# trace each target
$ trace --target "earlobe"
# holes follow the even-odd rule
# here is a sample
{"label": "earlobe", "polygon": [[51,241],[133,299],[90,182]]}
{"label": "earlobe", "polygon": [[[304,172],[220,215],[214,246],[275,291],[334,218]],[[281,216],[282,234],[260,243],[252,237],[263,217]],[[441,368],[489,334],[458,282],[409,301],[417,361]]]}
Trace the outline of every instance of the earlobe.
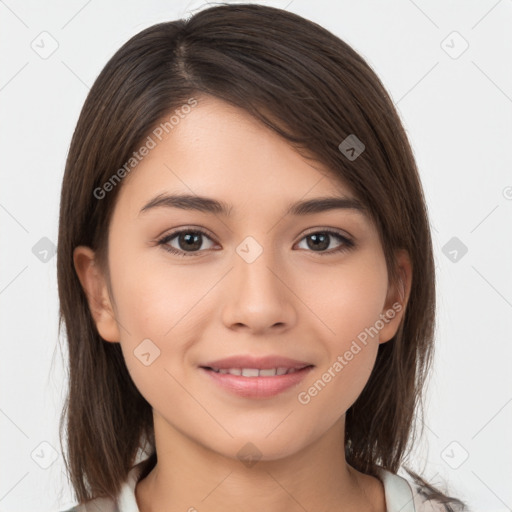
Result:
{"label": "earlobe", "polygon": [[379,333],[379,343],[384,343],[392,339],[395,335],[405,314],[412,284],[412,265],[408,253],[404,250],[400,250],[397,254],[396,259],[398,267],[400,279],[397,285],[390,287],[382,314],[384,326]]}
{"label": "earlobe", "polygon": [[86,246],[79,246],[74,249],[73,255],[74,267],[88,301],[89,307],[93,320],[100,335],[105,341],[114,342],[119,342],[120,336],[114,312],[109,295],[105,277],[101,271],[95,260],[95,254],[93,250]]}

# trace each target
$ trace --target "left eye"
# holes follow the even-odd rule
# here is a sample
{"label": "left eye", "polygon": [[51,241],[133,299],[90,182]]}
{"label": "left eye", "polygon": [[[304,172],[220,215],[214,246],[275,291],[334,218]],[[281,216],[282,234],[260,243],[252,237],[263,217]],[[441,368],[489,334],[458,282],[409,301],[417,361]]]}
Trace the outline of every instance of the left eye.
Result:
{"label": "left eye", "polygon": [[[202,252],[200,249],[203,242],[202,237],[207,238],[213,245],[213,241],[207,233],[201,230],[192,230],[188,229],[175,232],[165,236],[158,241],[158,245],[162,245],[165,250],[171,253],[182,256],[191,256],[198,252]],[[303,237],[299,243],[305,240],[309,240],[306,244],[307,248],[322,255],[336,253],[348,250],[355,246],[353,241],[337,232],[330,230],[311,232]],[[331,241],[334,236],[340,243],[337,247],[328,251],[324,251],[331,245]],[[175,239],[178,241],[178,248],[168,244]]]}
{"label": "left eye", "polygon": [[[308,248],[312,248],[314,252],[321,252],[322,255],[336,253],[344,251],[354,247],[354,242],[346,237],[337,232],[329,230],[324,231],[320,231],[308,234],[302,240],[310,240],[307,244]],[[320,251],[317,249],[327,249],[330,245],[330,241],[333,237],[337,239],[341,242],[339,246],[327,252],[325,251]]]}

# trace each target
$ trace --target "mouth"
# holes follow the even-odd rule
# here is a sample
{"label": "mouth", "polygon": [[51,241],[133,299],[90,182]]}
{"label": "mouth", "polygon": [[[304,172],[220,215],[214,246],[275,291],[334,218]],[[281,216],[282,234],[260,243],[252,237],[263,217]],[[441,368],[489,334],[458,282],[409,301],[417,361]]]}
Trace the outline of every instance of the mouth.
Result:
{"label": "mouth", "polygon": [[250,378],[261,377],[272,377],[291,374],[307,368],[313,367],[313,365],[305,365],[297,367],[287,367],[261,368],[219,368],[203,366],[201,368],[212,371],[219,374],[227,374]]}
{"label": "mouth", "polygon": [[268,399],[291,389],[299,384],[315,366],[311,364],[298,367],[250,368],[218,368],[206,366],[199,367],[202,373],[221,390],[244,398],[255,399]]}

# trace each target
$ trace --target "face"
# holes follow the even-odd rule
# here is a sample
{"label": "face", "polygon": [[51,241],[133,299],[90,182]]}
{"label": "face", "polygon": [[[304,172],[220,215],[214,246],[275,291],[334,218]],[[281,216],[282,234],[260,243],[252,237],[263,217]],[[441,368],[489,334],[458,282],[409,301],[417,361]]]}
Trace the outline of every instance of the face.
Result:
{"label": "face", "polygon": [[[104,278],[90,262],[93,252],[80,246],[75,252],[75,265],[83,285],[102,307],[91,307],[99,333],[106,342],[119,342],[132,380],[152,407],[163,432],[179,434],[220,454],[233,458],[246,442],[252,442],[267,460],[293,454],[322,436],[339,421],[360,394],[372,372],[379,345],[394,336],[401,318],[400,297],[388,283],[388,274],[377,230],[362,209],[341,208],[304,212],[287,212],[295,203],[322,198],[356,199],[350,190],[325,169],[304,159],[282,139],[242,111],[210,97],[202,97],[197,105],[162,139],[123,181],[110,224],[108,262],[113,297],[107,295]],[[216,376],[201,366],[233,355],[255,357],[280,356],[311,365],[298,376],[258,376],[259,384],[242,385],[254,376]],[[155,204],[154,198],[166,195],[190,195],[210,198],[226,206],[226,211],[192,208],[190,202]],[[229,381],[238,391],[220,383]]]}

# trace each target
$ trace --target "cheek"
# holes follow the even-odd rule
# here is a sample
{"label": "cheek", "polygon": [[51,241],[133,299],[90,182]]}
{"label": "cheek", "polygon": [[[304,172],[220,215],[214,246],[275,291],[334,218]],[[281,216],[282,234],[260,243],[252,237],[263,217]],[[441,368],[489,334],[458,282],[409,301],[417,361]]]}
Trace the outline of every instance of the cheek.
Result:
{"label": "cheek", "polygon": [[363,256],[354,264],[332,268],[327,275],[315,275],[317,286],[306,291],[308,296],[304,303],[314,305],[315,313],[323,326],[322,337],[327,356],[313,378],[308,381],[309,391],[303,387],[305,393],[303,403],[316,401],[316,406],[335,404],[332,410],[332,419],[345,412],[357,398],[366,384],[371,374],[379,347],[378,334],[375,330],[375,326],[384,305],[387,291],[387,271],[384,263],[369,253],[367,258]]}
{"label": "cheek", "polygon": [[161,396],[161,391],[171,395],[175,385],[170,387],[171,375],[164,370],[170,371],[179,380],[183,380],[183,370],[188,347],[197,338],[196,333],[202,330],[202,320],[207,320],[208,316],[200,313],[207,307],[215,307],[205,296],[218,279],[214,276],[198,279],[197,273],[191,265],[149,265],[138,258],[135,253],[122,252],[119,246],[117,252],[112,251],[112,255],[123,254],[111,268],[111,279],[117,307],[117,318],[120,325],[121,346],[127,367],[137,387],[148,402],[153,402],[155,393]]}
{"label": "cheek", "polygon": [[[151,264],[133,255],[119,259],[112,271],[113,292],[116,297],[117,311],[119,320],[126,326],[126,330],[135,336],[162,339],[167,336],[172,336],[172,329],[181,329],[183,324],[187,323],[189,314],[193,312],[194,307],[206,293],[210,286],[207,279],[197,279],[197,274],[190,265],[166,265],[163,257],[159,265]],[[164,249],[153,248],[155,251]]]}
{"label": "cheek", "polygon": [[323,326],[323,331],[331,341],[333,345],[343,348],[344,344],[355,337],[366,328],[374,325],[383,309],[387,292],[387,271],[384,262],[378,257],[379,253],[368,250],[356,254],[340,264],[327,267],[316,266],[304,269],[304,275],[308,276],[307,281],[296,276],[299,290],[297,294],[305,305],[309,307],[311,311]]}
{"label": "cheek", "polygon": [[163,278],[156,268],[146,265],[129,264],[126,260],[124,265],[119,265],[111,277],[117,286],[113,291],[117,299],[119,321],[126,329],[121,328],[121,346],[125,362],[131,377],[142,396],[155,408],[164,407],[169,403],[179,403],[182,398],[182,390],[177,382],[184,382],[183,363],[183,355],[186,351],[187,336],[186,332],[194,315],[188,312],[197,300],[192,300],[195,295],[189,286],[185,286],[185,280],[178,269],[171,280]]}

